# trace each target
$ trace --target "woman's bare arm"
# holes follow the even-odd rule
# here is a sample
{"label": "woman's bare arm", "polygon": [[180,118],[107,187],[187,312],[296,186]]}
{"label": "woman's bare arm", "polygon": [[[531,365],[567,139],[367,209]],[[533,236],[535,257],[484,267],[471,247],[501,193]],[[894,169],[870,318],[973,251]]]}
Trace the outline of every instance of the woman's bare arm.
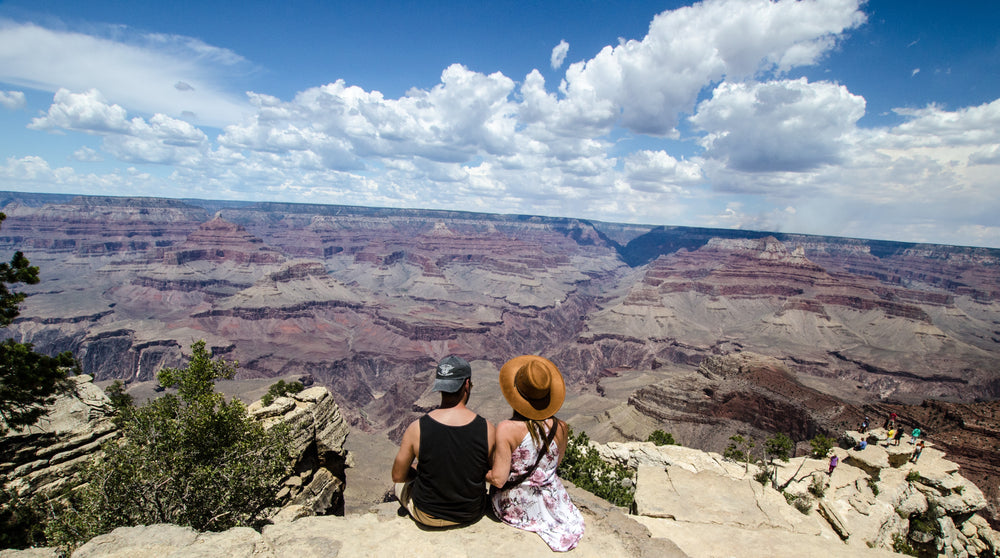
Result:
{"label": "woman's bare arm", "polygon": [[512,451],[520,441],[523,435],[512,445],[512,441],[517,436],[518,424],[511,421],[503,421],[498,424],[496,428],[496,441],[493,459],[493,464],[491,470],[487,473],[486,480],[491,484],[499,488],[503,486],[508,479],[510,472]]}

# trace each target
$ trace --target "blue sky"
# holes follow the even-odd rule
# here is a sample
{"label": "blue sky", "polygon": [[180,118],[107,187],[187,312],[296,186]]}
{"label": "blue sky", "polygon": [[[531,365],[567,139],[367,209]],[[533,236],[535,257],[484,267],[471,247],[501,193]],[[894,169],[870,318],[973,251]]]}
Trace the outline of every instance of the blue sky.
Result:
{"label": "blue sky", "polygon": [[700,2],[358,2],[172,2],[2,0],[0,12],[0,190],[281,201],[537,214],[652,224],[721,227],[1000,247],[1000,32],[1000,6],[994,2],[715,0]]}

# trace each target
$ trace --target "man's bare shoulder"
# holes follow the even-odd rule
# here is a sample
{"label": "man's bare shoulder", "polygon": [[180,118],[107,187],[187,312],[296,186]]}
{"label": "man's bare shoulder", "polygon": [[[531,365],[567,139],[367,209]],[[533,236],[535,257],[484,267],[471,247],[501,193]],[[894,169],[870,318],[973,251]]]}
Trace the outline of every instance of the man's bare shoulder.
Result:
{"label": "man's bare shoulder", "polygon": [[415,436],[419,437],[420,427],[420,420],[418,419],[413,421],[408,425],[403,434],[403,439],[407,439],[411,438]]}

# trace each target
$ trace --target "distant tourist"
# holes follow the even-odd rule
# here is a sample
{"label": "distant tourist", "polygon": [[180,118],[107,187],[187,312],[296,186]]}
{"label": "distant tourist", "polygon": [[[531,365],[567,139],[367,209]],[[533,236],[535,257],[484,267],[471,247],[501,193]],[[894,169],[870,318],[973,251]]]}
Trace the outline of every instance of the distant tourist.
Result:
{"label": "distant tourist", "polygon": [[503,395],[513,410],[513,418],[500,422],[497,426],[493,466],[486,478],[497,489],[492,496],[492,504],[496,517],[505,523],[523,530],[536,532],[553,551],[567,551],[576,547],[584,533],[584,520],[579,510],[572,502],[556,472],[568,442],[568,425],[554,416],[565,399],[565,383],[557,367],[550,361],[539,356],[525,355],[510,360],[500,369],[499,382]]}
{"label": "distant tourist", "polygon": [[838,456],[834,455],[833,455],[830,460],[829,465],[828,475],[832,475],[832,474],[834,470],[837,466],[839,462]]}
{"label": "distant tourist", "polygon": [[860,451],[866,449],[866,448],[868,444],[867,439],[862,439],[855,448]]}
{"label": "distant tourist", "polygon": [[471,368],[468,362],[456,356],[448,356],[437,365],[432,391],[441,392],[441,405],[410,424],[403,435],[400,448],[392,467],[392,477],[399,502],[419,524],[434,527],[444,527],[470,523],[479,520],[486,511],[487,499],[484,479],[490,467],[490,457],[494,446],[495,430],[492,424],[466,407],[472,390]]}
{"label": "distant tourist", "polygon": [[924,441],[920,440],[916,445],[915,449],[909,461],[916,463],[920,456],[924,447]]}
{"label": "distant tourist", "polygon": [[913,444],[915,443],[921,434],[921,430],[918,426],[917,428],[914,428],[911,434],[911,438],[910,443]]}
{"label": "distant tourist", "polygon": [[893,437],[893,444],[897,446],[899,445],[904,434],[903,429],[901,426],[895,433]]}
{"label": "distant tourist", "polygon": [[891,443],[894,438],[896,433],[896,429],[890,429],[887,434],[886,446],[887,446]]}
{"label": "distant tourist", "polygon": [[867,432],[868,429],[870,424],[870,420],[868,416],[865,416],[860,428],[860,432],[863,434]]}

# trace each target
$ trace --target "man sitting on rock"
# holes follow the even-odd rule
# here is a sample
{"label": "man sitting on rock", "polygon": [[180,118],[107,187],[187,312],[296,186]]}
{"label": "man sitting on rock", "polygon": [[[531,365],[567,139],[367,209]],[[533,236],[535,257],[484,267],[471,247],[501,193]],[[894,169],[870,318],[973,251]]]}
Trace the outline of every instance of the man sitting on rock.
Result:
{"label": "man sitting on rock", "polygon": [[441,393],[441,406],[410,424],[403,434],[400,448],[392,466],[392,477],[399,502],[419,524],[434,527],[444,527],[474,522],[484,514],[487,505],[485,476],[491,465],[495,432],[494,425],[466,407],[472,389],[471,366],[460,357],[448,356],[437,365],[433,390]]}

